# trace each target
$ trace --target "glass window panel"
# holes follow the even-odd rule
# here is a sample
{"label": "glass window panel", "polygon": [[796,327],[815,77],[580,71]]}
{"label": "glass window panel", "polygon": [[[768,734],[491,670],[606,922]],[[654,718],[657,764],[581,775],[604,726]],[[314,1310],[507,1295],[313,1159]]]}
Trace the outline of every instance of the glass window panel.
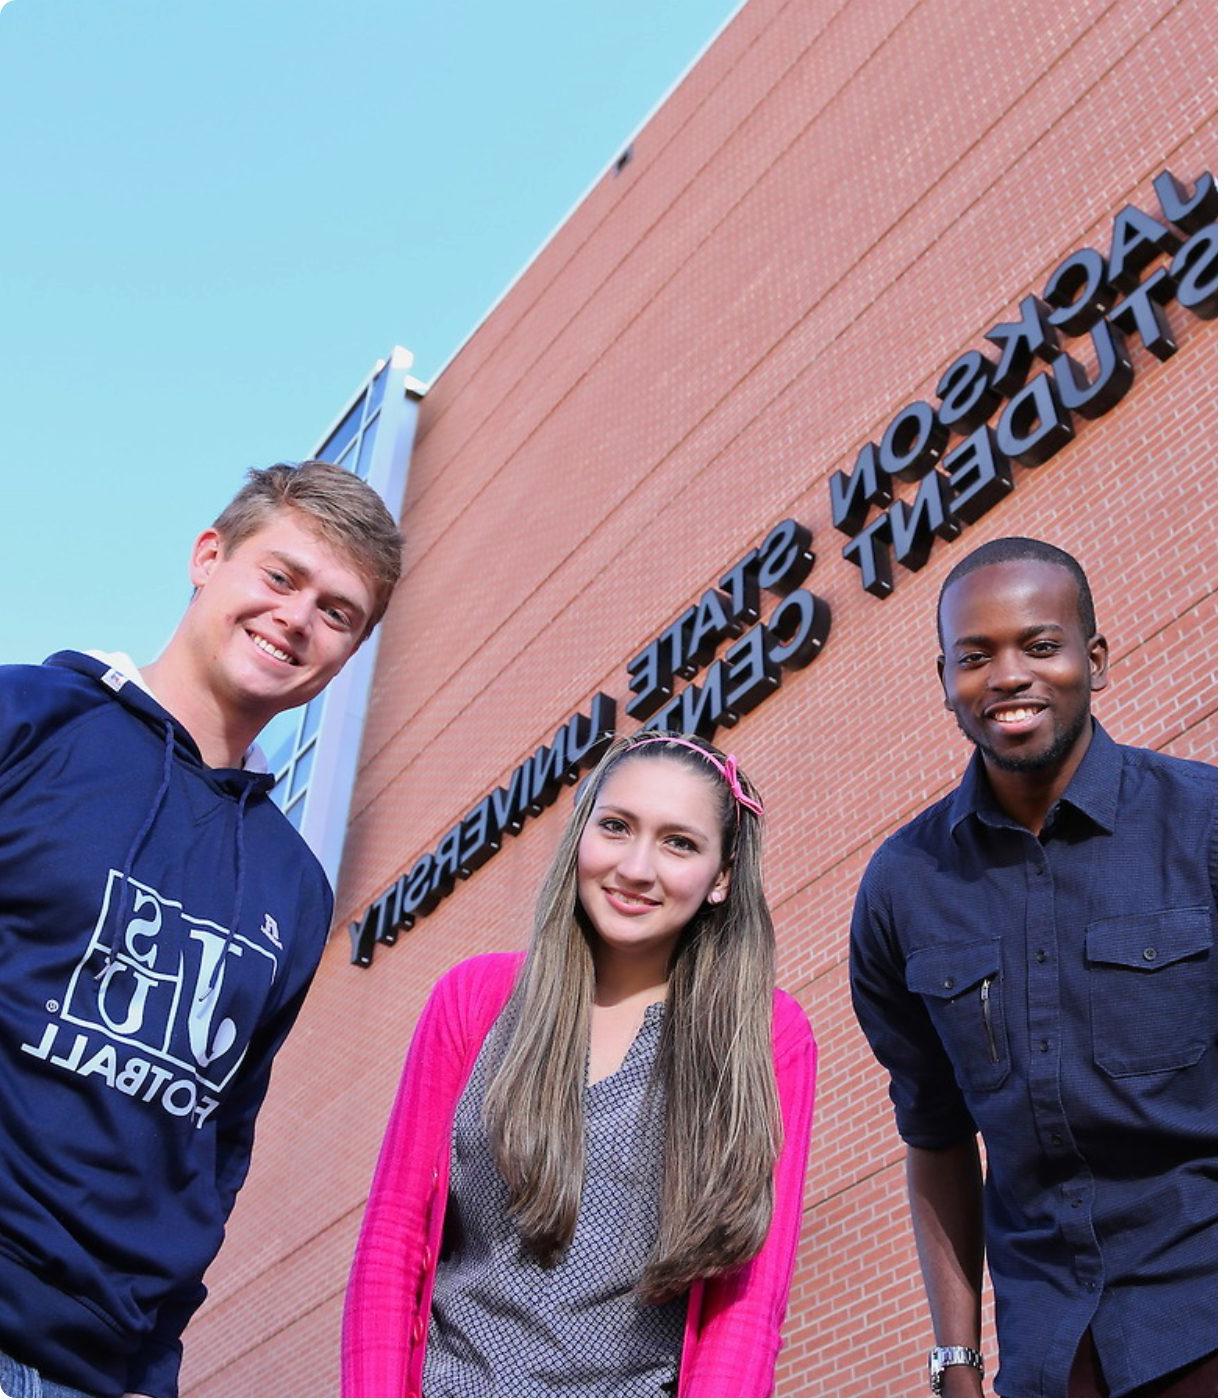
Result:
{"label": "glass window panel", "polygon": [[373,379],[370,389],[369,400],[369,410],[371,414],[377,410],[382,401],[390,368],[389,360]]}
{"label": "glass window panel", "polygon": [[318,729],[326,695],[326,689],[315,697],[306,705],[301,734],[301,741],[304,743],[313,737]]}
{"label": "glass window panel", "polygon": [[270,772],[277,773],[285,765],[297,740],[298,726],[302,714],[301,707],[275,716],[258,736],[258,742],[266,757]]}
{"label": "glass window panel", "polygon": [[321,450],[316,459],[335,464],[342,464],[346,454],[353,445],[354,439],[343,441],[337,437],[332,439],[328,446]]}
{"label": "glass window panel", "polygon": [[370,463],[376,438],[377,420],[375,419],[366,426],[362,440],[355,470],[356,475],[364,481],[368,478]]}
{"label": "glass window panel", "polygon": [[334,463],[339,463],[344,452],[351,443],[356,434],[362,416],[363,397],[351,408],[340,425],[317,455],[319,459]]}
{"label": "glass window panel", "polygon": [[315,754],[315,748],[313,743],[298,756],[294,766],[292,781],[293,801],[297,799],[304,791],[309,782]]}
{"label": "glass window panel", "polygon": [[286,815],[295,829],[300,831],[300,826],[305,804],[304,795],[296,800],[290,807],[286,809]]}
{"label": "glass window panel", "polygon": [[275,804],[283,809],[287,793],[287,775],[284,775],[274,786],[270,792],[270,797]]}

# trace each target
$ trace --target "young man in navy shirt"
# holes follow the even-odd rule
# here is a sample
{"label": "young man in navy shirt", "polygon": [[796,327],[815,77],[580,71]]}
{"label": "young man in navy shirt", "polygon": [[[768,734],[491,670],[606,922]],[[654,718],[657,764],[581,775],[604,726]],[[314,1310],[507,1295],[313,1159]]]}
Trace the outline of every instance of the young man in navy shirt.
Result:
{"label": "young man in navy shirt", "polygon": [[[911,1214],[937,1345],[930,1357],[932,1388],[946,1395],[982,1395],[980,1328],[983,1243],[995,1290],[1000,1359],[996,1388],[1003,1395],[1215,1395],[1215,1038],[1216,772],[1205,765],[1116,744],[1090,716],[1090,697],[1107,684],[1108,645],[1097,629],[1089,586],[1074,558],[1040,541],[1012,537],[985,544],[954,566],[939,597],[940,670],[946,705],[976,750],[960,786],[886,841],[867,866],[854,911],[851,953],[852,996],[862,1029],[885,1068],[907,1159]],[[980,1132],[989,1164],[983,1188],[976,1138]]]}
{"label": "young man in navy shirt", "polygon": [[206,1294],[201,1279],[222,1241],[225,1223],[249,1163],[255,1124],[274,1059],[302,1004],[331,926],[332,896],[321,866],[269,796],[273,781],[253,741],[272,717],[310,701],[347,662],[381,617],[399,574],[402,539],[377,493],[340,467],[310,462],[258,471],[191,550],[192,599],[162,656],[140,670],[123,654],[60,652],[42,666],[0,667],[0,1350],[0,1390],[15,1395],[176,1395],[183,1328]]}

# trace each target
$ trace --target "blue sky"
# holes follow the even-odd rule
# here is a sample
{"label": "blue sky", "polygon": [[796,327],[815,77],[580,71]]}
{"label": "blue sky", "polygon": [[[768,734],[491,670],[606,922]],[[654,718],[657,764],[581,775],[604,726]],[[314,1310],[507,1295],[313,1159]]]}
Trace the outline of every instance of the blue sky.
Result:
{"label": "blue sky", "polygon": [[64,646],[128,650],[140,664],[154,658],[185,606],[187,550],[252,467],[305,456],[376,360],[399,342],[417,354],[413,373],[428,382],[642,120],[734,11],[740,0],[430,0],[207,0],[0,0],[0,106],[6,210],[0,230],[0,560],[9,605],[0,628],[0,662],[35,661]]}

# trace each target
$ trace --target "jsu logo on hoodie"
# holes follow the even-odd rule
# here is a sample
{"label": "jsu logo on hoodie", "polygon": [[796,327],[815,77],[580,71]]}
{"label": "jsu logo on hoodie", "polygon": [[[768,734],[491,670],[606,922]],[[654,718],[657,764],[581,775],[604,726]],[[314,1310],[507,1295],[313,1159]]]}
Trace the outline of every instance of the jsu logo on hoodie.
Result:
{"label": "jsu logo on hoodie", "polygon": [[149,885],[110,870],[94,932],[72,974],[61,1005],[48,1004],[48,1011],[58,1011],[57,1020],[49,1022],[40,1046],[24,1045],[26,1052],[80,1075],[101,1075],[111,1087],[202,1123],[240,1064],[279,969],[276,949],[193,913]]}

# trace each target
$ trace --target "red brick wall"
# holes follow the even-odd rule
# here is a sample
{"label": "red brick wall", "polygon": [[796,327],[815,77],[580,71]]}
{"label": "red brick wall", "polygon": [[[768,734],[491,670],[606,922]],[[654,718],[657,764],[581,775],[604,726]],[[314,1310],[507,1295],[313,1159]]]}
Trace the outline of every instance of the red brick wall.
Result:
{"label": "red brick wall", "polygon": [[830,601],[834,626],[824,653],[724,737],[765,792],[770,814],[768,881],[780,939],[780,981],[804,1003],[822,1046],[821,1081],[802,1242],[779,1376],[781,1394],[921,1394],[928,1333],[884,1081],[851,1019],[845,977],[847,915],[862,865],[883,836],[956,783],[967,749],[941,705],[934,672],[933,606],[941,577],[964,552],[996,534],[1034,533],[1073,551],[1085,564],[1114,653],[1113,683],[1096,708],[1117,739],[1215,761],[1215,326],[1170,307],[1179,353],[1162,365],[1131,341],[1137,377],[1129,396],[1042,468],[1017,468],[1015,492],[881,601],[864,594],[829,522],[828,480],[912,398],[932,398],[940,371],[1043,282],[1064,255],[1088,243],[1107,251],[1112,216],[1128,201],[1157,212],[1150,180],[1165,167],[1190,180],[1215,160],[1214,7],[1202,0],[1068,0],[1038,7],[1015,0],[752,0],[637,139],[631,164],[603,179],[426,394],[406,500],[407,574],[385,624],[338,898],[338,926],[310,1000],[276,1070],[252,1170],[210,1281],[213,1295],[188,1334],[184,1387],[197,1395],[333,1393],[345,1275],[404,1047],[431,982],[469,953],[523,945],[536,886],[569,807],[564,796],[393,948],[379,948],[371,971],[350,968],[346,923],[599,688],[624,702],[627,661],[786,514],[811,527],[818,559],[807,585]]}

